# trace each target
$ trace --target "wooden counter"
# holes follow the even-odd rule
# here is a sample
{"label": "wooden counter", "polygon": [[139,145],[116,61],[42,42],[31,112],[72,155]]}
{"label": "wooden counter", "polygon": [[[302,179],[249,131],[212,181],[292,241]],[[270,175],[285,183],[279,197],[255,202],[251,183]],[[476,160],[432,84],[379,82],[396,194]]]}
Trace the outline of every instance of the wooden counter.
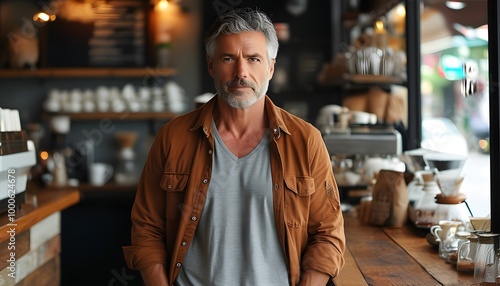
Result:
{"label": "wooden counter", "polygon": [[80,198],[79,190],[73,189],[46,189],[40,190],[33,186],[28,185],[26,193],[26,202],[16,209],[14,221],[10,221],[7,213],[0,214],[0,285],[35,285],[40,286],[59,285],[60,279],[60,253],[61,249],[60,230],[60,212],[65,209],[79,202]]}
{"label": "wooden counter", "polygon": [[410,224],[402,228],[386,228],[366,225],[362,225],[356,217],[350,214],[345,214],[345,229],[347,245],[346,257],[346,264],[339,276],[335,280],[336,285],[457,285],[473,285],[473,275],[461,273],[455,270],[454,266],[439,258],[437,249],[432,247],[425,238],[426,231],[418,228]]}

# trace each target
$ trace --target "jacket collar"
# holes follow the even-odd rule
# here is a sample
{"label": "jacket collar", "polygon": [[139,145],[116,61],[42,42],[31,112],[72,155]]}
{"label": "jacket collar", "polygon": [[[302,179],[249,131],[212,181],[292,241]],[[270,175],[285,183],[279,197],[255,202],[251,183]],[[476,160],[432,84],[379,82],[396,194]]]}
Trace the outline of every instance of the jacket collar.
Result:
{"label": "jacket collar", "polygon": [[[282,131],[289,135],[291,134],[288,129],[283,119],[282,114],[283,110],[275,105],[269,97],[265,94],[265,108],[269,119],[269,123],[270,129],[276,138],[280,138]],[[212,133],[212,125],[211,123],[215,107],[219,99],[218,95],[216,95],[200,108],[200,113],[194,124],[189,130],[195,130],[201,128],[207,137]]]}
{"label": "jacket collar", "polygon": [[273,132],[274,136],[278,139],[281,135],[281,132],[284,132],[289,135],[291,134],[288,129],[283,119],[282,115],[284,111],[280,108],[275,105],[267,95],[265,97],[265,106],[266,110],[269,120],[269,124],[271,132]]}

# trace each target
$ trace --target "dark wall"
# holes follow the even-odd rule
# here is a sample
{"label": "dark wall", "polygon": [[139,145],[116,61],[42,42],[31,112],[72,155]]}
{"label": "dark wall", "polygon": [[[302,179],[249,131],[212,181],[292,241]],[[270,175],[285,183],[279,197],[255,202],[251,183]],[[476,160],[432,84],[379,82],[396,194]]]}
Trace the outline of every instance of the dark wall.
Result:
{"label": "dark wall", "polygon": [[115,190],[111,191],[89,191],[82,194],[83,198],[80,203],[63,211],[61,218],[61,282],[61,286],[118,285],[143,285],[140,273],[127,268],[123,255],[122,246],[130,244],[130,231],[131,227],[130,214],[135,192]]}

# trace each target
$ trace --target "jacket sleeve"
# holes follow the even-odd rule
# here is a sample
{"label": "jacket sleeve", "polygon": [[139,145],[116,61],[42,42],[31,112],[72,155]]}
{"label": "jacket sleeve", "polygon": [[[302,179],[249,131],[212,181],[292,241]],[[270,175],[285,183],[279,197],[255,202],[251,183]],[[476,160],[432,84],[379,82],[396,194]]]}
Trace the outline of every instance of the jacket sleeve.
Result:
{"label": "jacket sleeve", "polygon": [[164,158],[165,156],[163,150],[164,143],[159,134],[155,140],[150,150],[139,182],[137,191],[131,214],[132,225],[131,234],[131,246],[124,246],[123,249],[126,262],[129,268],[139,271],[155,264],[161,264],[167,266],[167,254],[165,242],[165,192],[161,189],[160,184],[163,173]]}
{"label": "jacket sleeve", "polygon": [[318,131],[313,133],[310,138],[310,162],[311,174],[314,178],[315,184],[315,191],[311,197],[309,218],[308,225],[308,243],[303,255],[302,264],[302,270],[314,270],[328,274],[335,278],[344,264],[345,237],[344,230],[344,222],[340,202],[340,198],[338,188],[334,176],[329,154],[322,138]]}

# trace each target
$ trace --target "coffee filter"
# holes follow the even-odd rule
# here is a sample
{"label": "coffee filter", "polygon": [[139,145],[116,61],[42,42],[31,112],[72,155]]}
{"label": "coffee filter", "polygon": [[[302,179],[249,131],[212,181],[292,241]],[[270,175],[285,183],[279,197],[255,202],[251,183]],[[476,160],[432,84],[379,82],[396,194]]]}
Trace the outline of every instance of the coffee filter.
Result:
{"label": "coffee filter", "polygon": [[469,217],[470,221],[471,224],[474,230],[479,231],[490,231],[491,227],[491,219],[488,217]]}
{"label": "coffee filter", "polygon": [[450,169],[452,170],[437,171],[436,176],[437,180],[442,193],[446,196],[454,196],[459,195],[459,191],[461,186],[463,182],[464,176],[462,173],[461,169]]}

